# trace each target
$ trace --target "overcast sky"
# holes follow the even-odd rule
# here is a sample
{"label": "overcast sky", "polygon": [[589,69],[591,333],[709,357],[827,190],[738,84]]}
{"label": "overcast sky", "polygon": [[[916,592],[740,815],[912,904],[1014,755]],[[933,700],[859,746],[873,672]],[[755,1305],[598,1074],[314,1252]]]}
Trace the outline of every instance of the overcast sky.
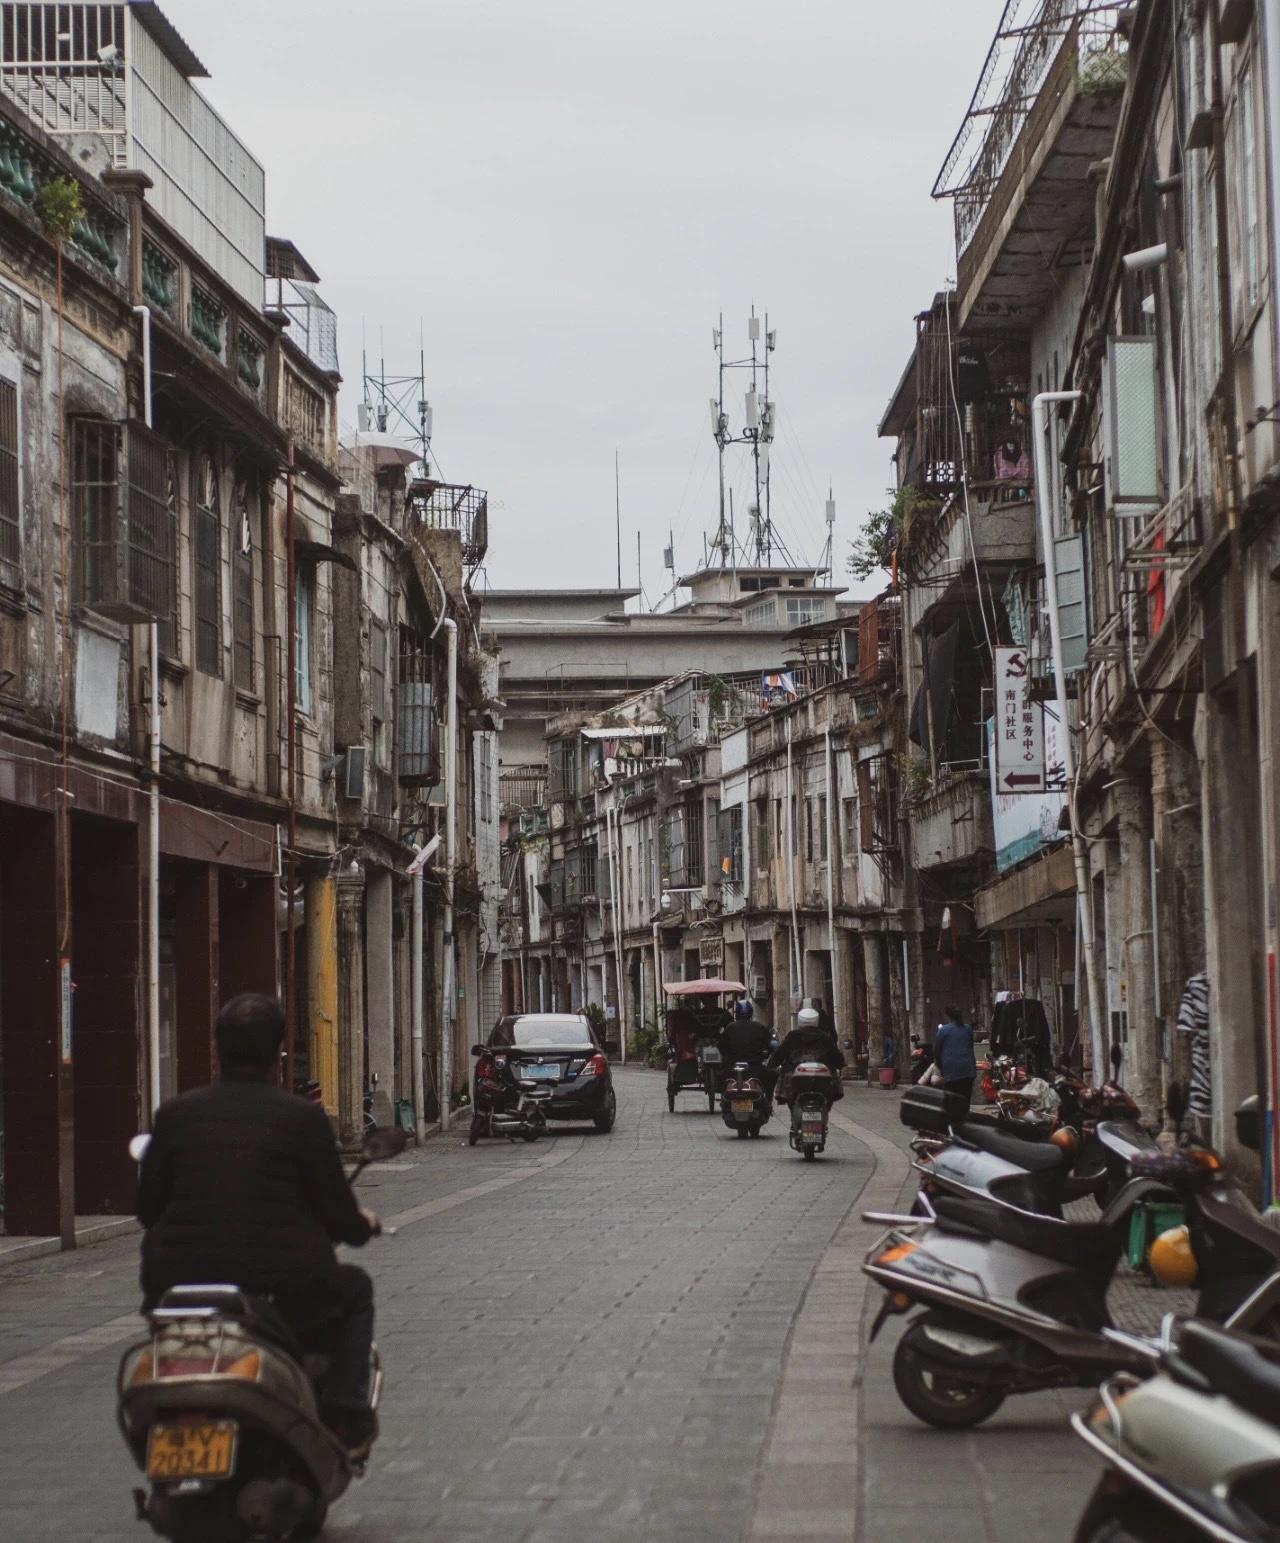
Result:
{"label": "overcast sky", "polygon": [[[774,457],[774,520],[797,556],[818,557],[828,481],[836,494],[836,577],[862,513],[883,503],[890,447],[875,427],[911,346],[914,316],[954,271],[950,204],[932,204],[929,189],[967,103],[1000,9],[999,0],[920,0],[880,6],[852,0],[382,0],[365,6],[314,0],[165,0],[165,10],[213,75],[201,87],[267,168],[268,232],[292,238],[322,276],[322,291],[338,314],[346,416],[359,399],[362,326],[372,362],[384,341],[388,373],[416,370],[421,316],[437,455],[446,477],[490,490],[490,585],[580,586],[615,582],[614,451],[620,452],[624,583],[635,580],[637,528],[650,599],[665,589],[661,549],[672,528],[680,569],[695,567],[718,512],[708,401],[717,386],[710,332],[723,310],[727,343],[743,342],[753,301],[779,333],[772,383],[780,418]],[[746,469],[730,468],[740,510],[746,501]]]}

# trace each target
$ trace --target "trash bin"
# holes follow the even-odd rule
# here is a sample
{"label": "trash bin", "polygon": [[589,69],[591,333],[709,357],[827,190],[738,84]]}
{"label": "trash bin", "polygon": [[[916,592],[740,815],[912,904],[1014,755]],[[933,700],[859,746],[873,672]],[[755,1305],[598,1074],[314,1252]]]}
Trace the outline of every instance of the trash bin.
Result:
{"label": "trash bin", "polygon": [[1186,1220],[1184,1208],[1176,1203],[1161,1201],[1138,1201],[1130,1214],[1127,1254],[1128,1265],[1135,1271],[1146,1271],[1148,1254],[1152,1243],[1164,1231],[1184,1225]]}
{"label": "trash bin", "polygon": [[896,1068],[892,1066],[882,1066],[879,1071],[879,1081],[881,1086],[888,1089],[895,1088],[897,1081],[897,1075]]}
{"label": "trash bin", "polygon": [[413,1102],[407,1099],[397,1100],[395,1106],[395,1121],[397,1126],[411,1136],[416,1134],[416,1123]]}

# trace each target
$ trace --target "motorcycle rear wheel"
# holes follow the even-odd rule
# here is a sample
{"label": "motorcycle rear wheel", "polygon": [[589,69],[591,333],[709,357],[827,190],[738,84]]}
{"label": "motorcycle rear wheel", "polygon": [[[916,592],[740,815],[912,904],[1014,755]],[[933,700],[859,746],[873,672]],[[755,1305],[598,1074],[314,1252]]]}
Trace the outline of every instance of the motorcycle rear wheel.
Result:
{"label": "motorcycle rear wheel", "polygon": [[484,1122],[478,1113],[473,1115],[468,1136],[468,1144],[473,1147],[477,1144],[479,1137],[483,1132],[484,1128]]}
{"label": "motorcycle rear wheel", "polygon": [[805,1162],[811,1162],[815,1160],[817,1155],[816,1150],[813,1146],[806,1145],[802,1149]]}
{"label": "motorcycle rear wheel", "polygon": [[907,1410],[925,1423],[941,1429],[966,1429],[976,1426],[996,1412],[1005,1400],[1005,1390],[988,1384],[966,1383],[958,1376],[934,1368],[913,1341],[914,1324],[898,1342],[893,1361],[893,1377],[895,1389]]}

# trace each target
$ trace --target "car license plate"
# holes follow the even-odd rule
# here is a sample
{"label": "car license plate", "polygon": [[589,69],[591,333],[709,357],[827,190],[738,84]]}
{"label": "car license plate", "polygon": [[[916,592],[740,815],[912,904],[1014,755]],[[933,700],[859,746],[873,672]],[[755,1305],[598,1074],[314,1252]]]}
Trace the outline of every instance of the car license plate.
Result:
{"label": "car license plate", "polygon": [[523,1075],[526,1079],[535,1080],[551,1081],[558,1080],[560,1072],[559,1064],[554,1063],[549,1064],[526,1064],[523,1069]]}
{"label": "car license plate", "polygon": [[731,1101],[731,1110],[735,1117],[751,1117],[755,1100],[736,1098]]}
{"label": "car license plate", "polygon": [[218,1421],[191,1425],[154,1424],[149,1431],[146,1476],[153,1480],[190,1478],[226,1478],[233,1472],[238,1429],[235,1421]]}

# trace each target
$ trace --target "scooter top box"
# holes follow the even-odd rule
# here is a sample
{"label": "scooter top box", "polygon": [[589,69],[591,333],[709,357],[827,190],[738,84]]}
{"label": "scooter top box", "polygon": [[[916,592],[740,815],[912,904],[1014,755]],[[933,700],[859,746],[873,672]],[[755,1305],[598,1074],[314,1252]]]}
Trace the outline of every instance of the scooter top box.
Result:
{"label": "scooter top box", "polygon": [[966,1101],[959,1095],[942,1088],[916,1085],[904,1091],[900,1105],[900,1118],[902,1123],[910,1128],[930,1134],[943,1135],[967,1118],[968,1108]]}

